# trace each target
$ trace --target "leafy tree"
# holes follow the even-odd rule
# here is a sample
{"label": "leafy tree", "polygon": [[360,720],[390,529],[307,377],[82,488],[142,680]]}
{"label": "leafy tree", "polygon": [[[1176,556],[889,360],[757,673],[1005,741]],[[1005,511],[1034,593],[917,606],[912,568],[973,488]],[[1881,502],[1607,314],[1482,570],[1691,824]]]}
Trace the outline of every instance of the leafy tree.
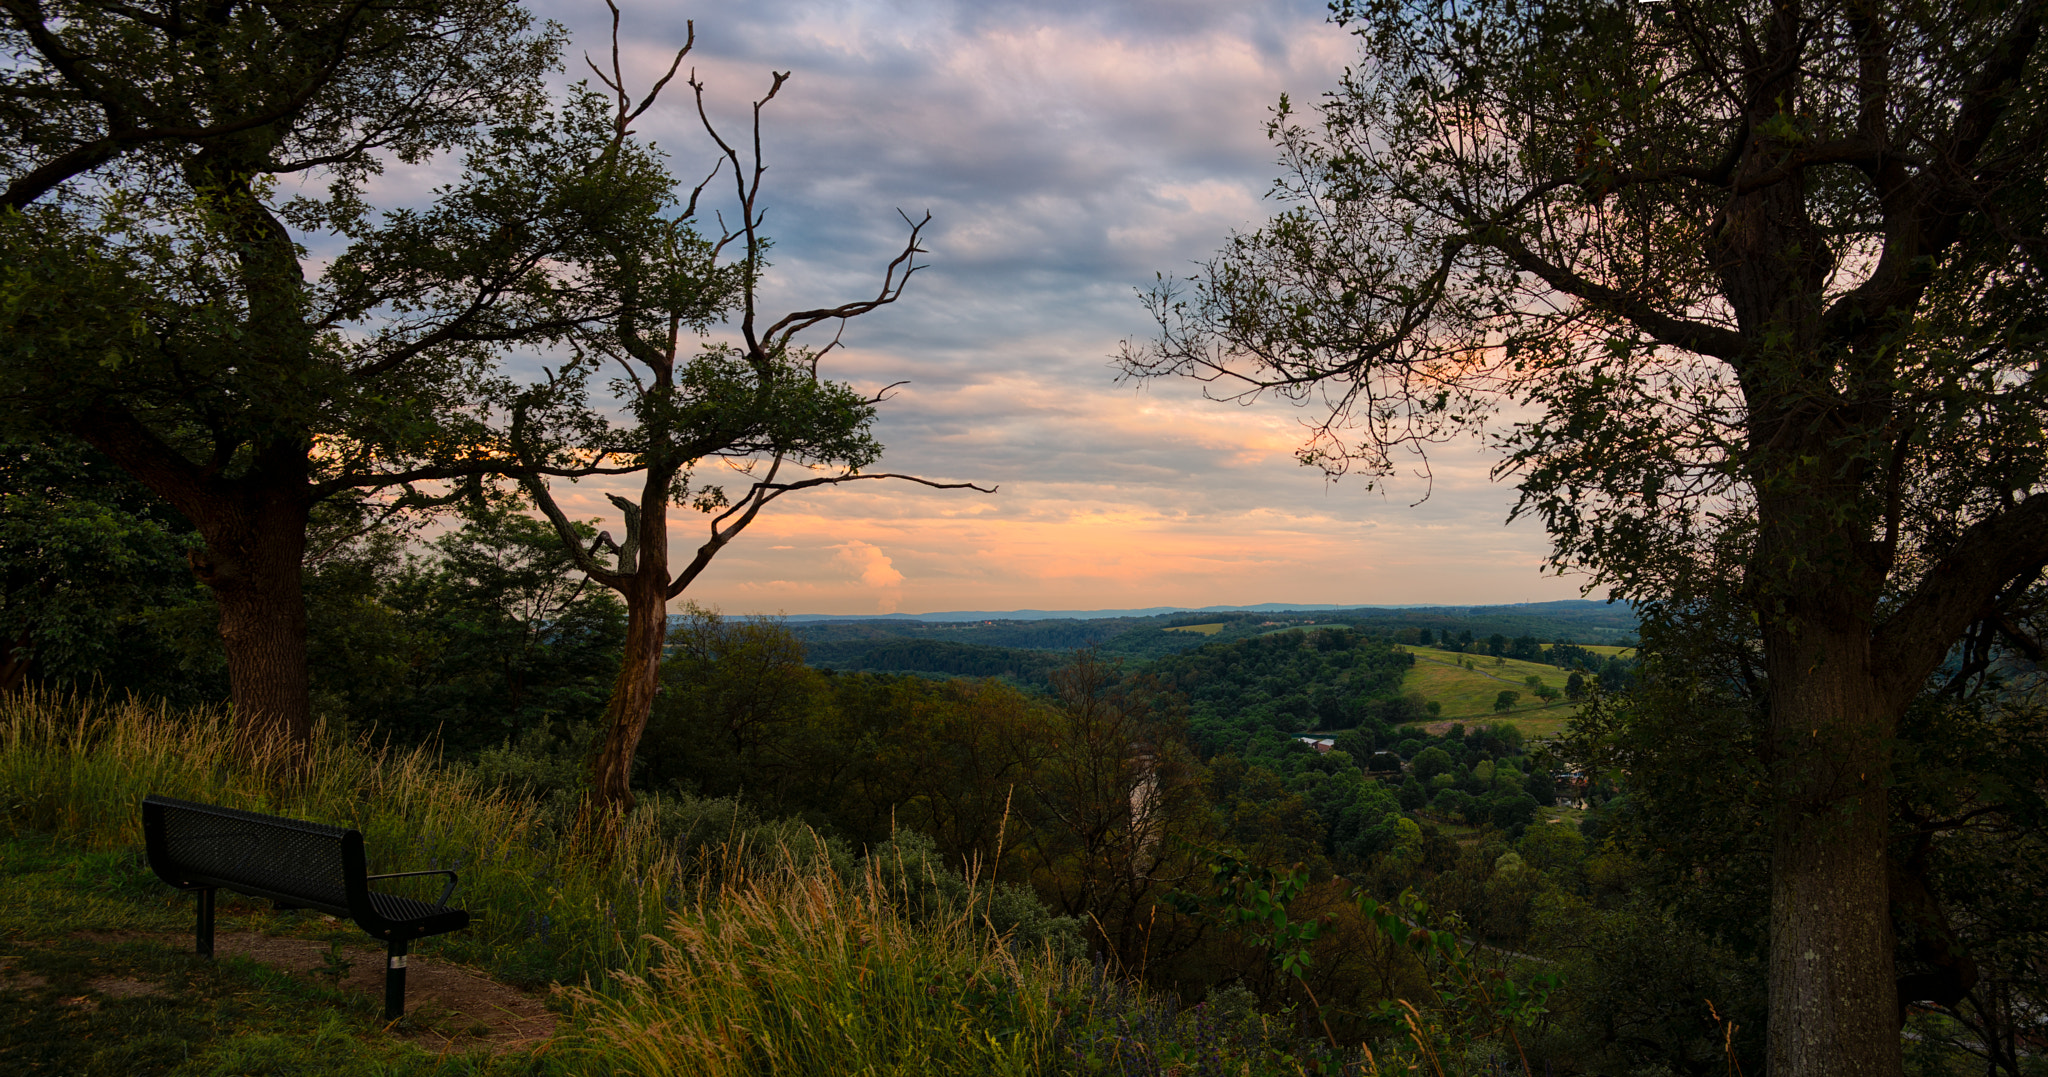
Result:
{"label": "leafy tree", "polygon": [[1513,690],[1502,690],[1496,697],[1493,703],[1493,710],[1497,713],[1510,711],[1520,699],[1520,693]]}
{"label": "leafy tree", "polygon": [[1573,828],[1567,825],[1546,825],[1539,827],[1531,827],[1517,842],[1516,849],[1526,863],[1538,870],[1559,878],[1569,878],[1576,873],[1586,855],[1585,839]]}
{"label": "leafy tree", "polygon": [[1575,671],[1568,675],[1566,682],[1565,691],[1566,698],[1576,701],[1585,697],[1586,693],[1586,679],[1582,673]]}
{"label": "leafy tree", "polygon": [[381,642],[401,661],[401,684],[378,699],[353,686],[363,679],[361,670],[328,657],[336,649],[320,626],[337,618],[327,612],[330,570],[322,567],[309,591],[315,655],[314,683],[346,694],[352,716],[415,741],[435,734],[449,748],[462,753],[541,729],[557,735],[600,714],[610,669],[624,638],[624,610],[609,592],[589,584],[562,552],[552,527],[503,506],[481,506],[467,512],[462,526],[433,540],[424,556],[372,567],[377,577],[371,597],[392,618]]}
{"label": "leafy tree", "polygon": [[[823,324],[838,324],[898,301],[915,270],[923,221],[915,223],[901,252],[888,265],[875,298],[789,313],[762,328],[757,321],[756,286],[766,265],[760,192],[765,163],[746,160],[712,125],[693,74],[698,114],[736,184],[737,225],[711,241],[695,232],[698,192],[681,199],[663,190],[638,228],[607,236],[590,272],[623,306],[614,321],[577,337],[581,352],[515,401],[509,438],[524,490],[558,530],[565,549],[590,578],[619,593],[629,611],[625,652],[603,721],[606,737],[593,763],[592,800],[614,808],[632,805],[632,763],[657,692],[668,602],[679,596],[769,503],[794,491],[864,479],[902,479],[945,490],[972,486],[862,470],[881,454],[870,430],[881,395],[868,396],[819,376],[819,362],[839,341],[813,352],[794,343],[797,334]],[[608,564],[578,536],[543,477],[585,460],[617,460],[640,476],[638,497],[607,496],[623,515],[624,534]],[[616,52],[610,78],[615,139],[623,145],[633,122],[650,107],[689,51],[686,44],[654,89],[636,105],[625,88]],[[707,535],[686,564],[670,569],[668,511],[681,502],[711,517]],[[613,363],[626,374],[611,385],[631,425],[614,431],[603,423],[585,394],[589,376]],[[698,345],[697,338],[735,307],[740,345]],[[746,488],[733,497],[719,480],[702,481],[695,472],[706,462],[734,465]],[[760,113],[789,75],[777,72],[769,91],[753,105],[753,146],[758,155]],[[737,244],[738,261],[722,265],[720,253]]]}
{"label": "leafy tree", "polygon": [[1519,788],[1508,788],[1489,795],[1486,799],[1487,820],[1495,828],[1513,837],[1520,837],[1526,827],[1535,821],[1538,805],[1535,799]]}
{"label": "leafy tree", "polygon": [[0,618],[8,626],[0,648],[0,694],[34,682],[74,684],[98,680],[102,686],[177,695],[167,677],[147,675],[174,663],[144,619],[151,609],[182,604],[192,587],[182,554],[195,539],[182,517],[98,453],[80,444],[0,444]]}
{"label": "leafy tree", "polygon": [[1429,747],[1416,754],[1411,761],[1411,773],[1419,781],[1426,784],[1438,775],[1454,771],[1457,767],[1456,763],[1442,747]]}
{"label": "leafy tree", "polygon": [[1155,901],[1193,878],[1199,867],[1191,853],[1208,835],[1211,813],[1201,797],[1201,775],[1177,717],[1150,683],[1120,679],[1091,652],[1081,651],[1071,666],[1055,675],[1056,715],[1046,731],[1051,750],[1027,780],[1038,822],[1019,852],[1027,861],[1035,888],[1058,912],[1085,918],[1101,950],[1131,968],[1143,968],[1149,958],[1187,944],[1169,924],[1153,919]]}
{"label": "leafy tree", "polygon": [[814,712],[829,706],[826,677],[805,665],[803,646],[783,625],[768,619],[729,619],[691,605],[671,630],[663,670],[663,687],[648,728],[646,748],[636,767],[642,786],[657,788],[680,787],[701,796],[747,796],[775,810],[787,810],[794,786],[803,780],[808,739],[814,736]]}
{"label": "leafy tree", "polygon": [[1302,451],[1304,461],[1380,474],[1511,396],[1537,413],[1501,433],[1528,511],[1546,519],[1557,565],[1583,569],[1622,600],[1684,608],[1740,582],[1771,679],[1767,827],[1772,836],[1770,1071],[1780,1076],[1901,1071],[1887,848],[1893,741],[1909,704],[1973,625],[1996,627],[2048,562],[2048,517],[2038,433],[2044,421],[2042,247],[2048,216],[2048,109],[2042,108],[2044,4],[1937,3],[1900,9],[1842,0],[1769,4],[1721,0],[1681,6],[1493,1],[1445,6],[1362,0],[1337,5],[1367,54],[1309,125],[1285,101],[1272,126],[1288,172],[1278,191],[1294,203],[1263,230],[1236,238],[1187,292],[1167,281],[1155,295],[1159,341],[1125,352],[1133,374],[1184,373],[1335,404]]}
{"label": "leafy tree", "polygon": [[[60,4],[8,3],[0,14],[0,44],[11,58],[0,86],[0,416],[22,438],[74,437],[104,454],[188,519],[202,540],[190,567],[219,605],[218,625],[243,738],[305,741],[311,716],[302,574],[314,506],[354,491],[412,490],[415,483],[477,476],[506,464],[475,410],[491,378],[487,344],[548,338],[605,308],[577,271],[581,240],[645,198],[645,174],[624,165],[610,127],[576,98],[551,110],[542,81],[561,43],[517,6],[492,0],[415,0],[373,5],[193,4],[69,0]],[[425,209],[377,214],[363,199],[378,172],[463,148],[468,168]],[[320,264],[304,258],[315,243],[333,254]]]}
{"label": "leafy tree", "polygon": [[[1729,1071],[1731,1062],[1743,1072],[1756,1072],[1761,1061],[1765,996],[1760,967],[1729,945],[1646,900],[1636,899],[1609,910],[1576,900],[1541,902],[1534,916],[1532,947],[1555,957],[1568,989],[1556,993],[1542,1038],[1530,1044],[1531,1050],[1581,1072],[1632,1072],[1717,1073]],[[1562,827],[1531,828],[1523,843]]]}
{"label": "leafy tree", "polygon": [[[2038,953],[2048,942],[2048,924],[2035,897],[2048,829],[2041,775],[2047,769],[2048,715],[2007,679],[2025,659],[2016,647],[1963,648],[1947,680],[1923,693],[1903,718],[1894,752],[1888,870],[1901,998],[1940,1012],[1971,1035],[1952,1038],[1955,1050],[1980,1055],[1988,1071],[2020,1075],[2020,1062],[2001,1046],[2039,1032],[2048,983],[2020,953]],[[1640,898],[1660,903],[1689,928],[1719,938],[1763,974],[1767,925],[1752,913],[1770,894],[1769,801],[1763,780],[1771,677],[1759,660],[1755,629],[1740,609],[1724,603],[1700,608],[1684,619],[1647,624],[1645,673],[1627,695],[1596,697],[1564,743],[1564,751],[1623,777],[1626,794],[1604,810],[1603,834],[1631,859]],[[2042,595],[2028,597],[2010,627],[2035,639],[2044,624]],[[1923,1042],[1947,1038],[1937,1025],[1915,1028]]]}

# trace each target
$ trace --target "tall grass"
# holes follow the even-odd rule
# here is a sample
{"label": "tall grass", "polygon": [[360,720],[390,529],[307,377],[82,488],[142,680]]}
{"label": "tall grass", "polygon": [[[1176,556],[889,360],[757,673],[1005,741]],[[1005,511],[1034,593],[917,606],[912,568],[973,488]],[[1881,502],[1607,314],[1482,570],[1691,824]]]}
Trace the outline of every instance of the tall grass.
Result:
{"label": "tall grass", "polygon": [[[140,848],[140,800],[150,793],[359,828],[375,872],[447,867],[462,875],[456,902],[479,916],[468,930],[418,944],[526,983],[599,981],[615,970],[644,974],[651,950],[643,937],[692,896],[693,881],[709,872],[729,871],[777,846],[802,859],[844,857],[794,825],[740,828],[740,814],[712,804],[649,797],[636,811],[598,826],[575,826],[539,801],[487,785],[459,768],[444,767],[430,750],[397,751],[323,734],[316,736],[303,768],[282,768],[234,753],[231,721],[219,710],[172,711],[149,702],[30,694],[0,699],[0,828],[51,833],[83,848]],[[726,833],[707,833],[707,818],[729,821]]]}
{"label": "tall grass", "polygon": [[[477,917],[469,929],[419,944],[519,983],[559,983],[576,1018],[549,1051],[573,1073],[647,1075],[936,1075],[965,1074],[1302,1075],[1306,1067],[1257,1015],[1226,1019],[1213,1006],[1178,1011],[1170,998],[1150,995],[1058,952],[1059,923],[1017,915],[1019,896],[936,867],[918,842],[899,840],[861,862],[796,823],[750,823],[735,803],[648,797],[633,812],[592,827],[545,801],[497,786],[424,750],[396,751],[322,733],[300,768],[237,755],[231,722],[219,710],[172,711],[154,703],[30,694],[0,698],[0,831],[49,833],[80,849],[140,849],[140,799],[151,793],[354,827],[364,832],[374,871],[450,867],[463,876],[456,901]],[[1318,1072],[1360,1072],[1356,1056]]]}
{"label": "tall grass", "polygon": [[966,906],[943,918],[913,921],[893,908],[889,897],[904,890],[883,876],[893,867],[875,856],[852,885],[815,866],[792,863],[773,873],[704,886],[697,900],[671,917],[663,933],[650,939],[658,956],[647,975],[616,974],[623,991],[607,994],[578,989],[571,995],[589,1017],[589,1048],[610,1071],[654,1076],[839,1075],[844,1074],[996,1075],[1048,1073],[1067,964],[1047,949],[1015,955]]}

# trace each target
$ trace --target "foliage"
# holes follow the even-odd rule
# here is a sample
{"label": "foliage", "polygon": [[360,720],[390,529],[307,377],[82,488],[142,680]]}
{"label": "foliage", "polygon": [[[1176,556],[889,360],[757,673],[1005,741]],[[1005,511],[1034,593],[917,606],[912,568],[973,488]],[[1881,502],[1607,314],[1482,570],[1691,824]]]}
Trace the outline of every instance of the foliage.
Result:
{"label": "foliage", "polygon": [[764,618],[730,619],[689,604],[681,614],[671,618],[662,682],[636,764],[636,782],[648,789],[678,788],[718,796],[748,795],[753,801],[781,809],[799,802],[791,796],[811,775],[807,764],[818,747],[816,713],[830,705],[828,679],[805,665],[804,648],[780,624]]}
{"label": "foliage", "polygon": [[1532,1073],[1521,1033],[1545,1012],[1550,998],[1563,981],[1549,970],[1526,972],[1519,980],[1497,967],[1488,967],[1456,933],[1460,925],[1454,917],[1434,921],[1428,904],[1408,890],[1391,902],[1381,902],[1360,890],[1353,895],[1360,912],[1382,936],[1422,958],[1430,974],[1431,994],[1419,1003],[1407,1000],[1385,1002],[1379,1011],[1387,1024],[1404,1029],[1409,1044],[1386,1043],[1382,1052],[1394,1064],[1416,1069],[1425,1064],[1439,1074],[1461,1068],[1461,1059],[1446,1060],[1445,1055],[1452,1048],[1468,1056],[1504,1039],[1512,1047],[1524,1073]]}
{"label": "foliage", "polygon": [[[458,770],[443,769],[429,752],[380,750],[338,737],[322,740],[307,781],[276,784],[264,773],[267,761],[235,759],[229,721],[216,711],[174,712],[138,701],[118,704],[31,694],[0,700],[0,822],[10,833],[62,834],[66,842],[85,849],[134,849],[140,844],[138,802],[148,792],[355,827],[365,833],[372,871],[446,867],[461,871],[464,902],[504,910],[461,932],[420,943],[420,951],[478,964],[515,983],[573,982],[612,969],[642,970],[646,956],[638,933],[654,928],[706,872],[744,870],[753,858],[797,838],[802,828],[748,827],[703,828],[690,804],[655,802],[607,830],[576,829],[573,813],[485,786]],[[799,859],[844,857],[816,840],[790,846]]]}
{"label": "foliage", "polygon": [[861,885],[850,886],[828,873],[787,870],[706,891],[651,937],[656,956],[645,974],[620,975],[614,991],[572,988],[569,995],[589,1023],[587,1050],[601,1069],[647,1075],[796,1074],[972,1074],[1044,1072],[1055,1022],[1062,962],[1043,948],[1009,948],[992,939],[969,907],[934,915],[902,917],[891,902],[885,862],[871,860]]}
{"label": "foliage", "polygon": [[1675,1072],[1724,1072],[1731,1063],[1748,1073],[1760,1066],[1765,1023],[1763,970],[1759,962],[1636,894],[1613,908],[1599,908],[1574,898],[1547,897],[1537,913],[1532,945],[1554,959],[1567,988],[1552,995],[1552,1015],[1530,1047],[1585,1072],[1637,1072],[1653,1067]]}
{"label": "foliage", "polygon": [[1872,928],[1915,904],[1886,870],[1894,741],[1913,702],[1966,637],[1988,638],[2028,603],[2048,561],[2048,501],[2038,434],[2048,413],[2039,250],[2048,221],[2048,60],[2042,4],[1940,3],[1882,11],[1859,3],[1531,4],[1500,0],[1443,6],[1364,0],[1334,5],[1364,53],[1308,119],[1283,98],[1268,129],[1282,154],[1281,209],[1263,228],[1238,236],[1187,285],[1163,280],[1150,296],[1159,336],[1124,350],[1128,374],[1194,376],[1246,401],[1265,393],[1324,406],[1299,457],[1329,472],[1390,476],[1404,458],[1517,407],[1523,417],[1492,430],[1523,495],[1517,511],[1541,516],[1554,541],[1552,560],[1624,599],[1684,610],[1738,591],[1772,679],[1765,732],[1772,857],[1771,1070],[1785,1076],[1849,1069],[1897,1073],[1894,934],[1935,930],[1909,923]]}
{"label": "foliage", "polygon": [[1189,699],[1191,732],[1204,752],[1242,751],[1247,738],[1269,729],[1291,734],[1313,729],[1341,729],[1364,725],[1379,731],[1399,720],[1422,715],[1422,702],[1403,703],[1397,692],[1413,656],[1382,641],[1342,627],[1312,631],[1292,630],[1231,642],[1213,642],[1188,652],[1155,660],[1147,671]]}
{"label": "foliage", "polygon": [[76,442],[0,444],[0,602],[0,617],[9,625],[0,658],[0,691],[12,691],[28,683],[143,691],[190,700],[206,691],[205,677],[163,675],[157,671],[177,665],[174,653],[151,629],[150,613],[188,601],[192,583],[182,552],[197,541],[188,522],[101,455]]}
{"label": "foliage", "polygon": [[[419,754],[381,754],[322,737],[313,780],[273,783],[262,762],[230,755],[219,715],[16,696],[0,712],[0,817],[10,841],[0,853],[0,906],[37,909],[33,930],[54,932],[48,945],[9,947],[9,970],[48,976],[31,1000],[91,995],[90,976],[129,975],[168,983],[176,1008],[143,999],[34,1007],[39,1026],[89,1038],[38,1045],[76,1073],[354,1072],[367,1065],[392,1074],[839,1073],[860,1060],[882,1073],[1120,1074],[1361,1072],[1364,1058],[1302,1042],[1254,1013],[1243,991],[1219,991],[1194,1008],[1063,957],[1075,930],[1019,888],[996,886],[945,867],[929,841],[907,832],[858,861],[791,822],[762,821],[734,802],[648,796],[606,834],[576,829],[576,805],[494,788]],[[461,869],[460,903],[481,916],[468,930],[417,944],[416,950],[475,964],[516,982],[567,984],[577,1022],[529,1057],[426,1056],[376,1034],[376,998],[232,961],[206,965],[157,941],[81,939],[69,931],[153,931],[187,939],[190,899],[164,889],[143,867],[133,802],[144,789],[365,828],[375,868],[444,865]],[[221,908],[224,927],[291,931],[292,916],[229,898]],[[143,1058],[123,1053],[122,1043],[179,1047]],[[13,1013],[20,985],[6,982],[0,1000]]]}
{"label": "foliage", "polygon": [[882,672],[911,671],[970,677],[1000,677],[1020,685],[1043,689],[1049,686],[1051,672],[1064,662],[1064,657],[1046,652],[931,639],[894,639],[825,648],[813,645],[806,649],[811,662],[821,668]]}
{"label": "foliage", "polygon": [[[218,603],[225,663],[245,739],[307,742],[312,711],[301,578],[315,506],[357,491],[384,491],[394,507],[423,508],[433,500],[421,482],[471,482],[512,465],[489,421],[489,403],[504,392],[491,352],[510,341],[545,344],[616,306],[590,271],[596,235],[622,228],[667,180],[651,157],[612,127],[600,101],[577,86],[552,102],[543,83],[562,41],[515,4],[458,0],[299,11],[280,7],[137,5],[81,0],[58,7],[9,7],[0,27],[12,63],[0,80],[9,123],[0,128],[0,414],[14,437],[87,441],[185,517],[201,540],[189,563]],[[378,212],[364,198],[386,167],[418,168],[447,151],[462,151],[460,170],[425,207]]]}

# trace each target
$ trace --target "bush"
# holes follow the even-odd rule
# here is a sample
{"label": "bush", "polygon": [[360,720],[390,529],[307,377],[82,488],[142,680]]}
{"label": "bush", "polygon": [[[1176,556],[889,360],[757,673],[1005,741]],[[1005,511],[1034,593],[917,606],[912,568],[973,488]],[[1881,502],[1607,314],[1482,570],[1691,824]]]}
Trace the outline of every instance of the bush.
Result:
{"label": "bush", "polygon": [[1048,952],[1061,959],[1080,959],[1086,951],[1079,922],[1070,916],[1055,915],[1031,889],[1004,883],[984,885],[943,863],[933,839],[915,831],[901,830],[889,841],[873,849],[860,862],[854,876],[880,901],[916,923],[936,923],[964,916],[968,922],[989,928],[1013,949],[1031,953]]}

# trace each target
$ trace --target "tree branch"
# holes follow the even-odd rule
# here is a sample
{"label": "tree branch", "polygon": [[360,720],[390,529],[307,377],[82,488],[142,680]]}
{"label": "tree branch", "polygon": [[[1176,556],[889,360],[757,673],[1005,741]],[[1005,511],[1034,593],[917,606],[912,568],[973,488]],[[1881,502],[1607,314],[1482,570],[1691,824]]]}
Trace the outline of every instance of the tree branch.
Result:
{"label": "tree branch", "polygon": [[1600,284],[1542,258],[1517,239],[1497,230],[1481,240],[1504,254],[1519,268],[1540,278],[1554,288],[1624,318],[1660,342],[1737,364],[1748,348],[1740,333],[1683,319],[1659,311],[1638,295]]}
{"label": "tree branch", "polygon": [[1919,588],[1872,633],[1871,665],[1893,707],[1904,707],[1968,625],[1979,618],[1987,602],[2016,577],[2036,570],[2048,557],[2048,494],[2035,494],[2014,507],[1972,525],[1923,576]]}

